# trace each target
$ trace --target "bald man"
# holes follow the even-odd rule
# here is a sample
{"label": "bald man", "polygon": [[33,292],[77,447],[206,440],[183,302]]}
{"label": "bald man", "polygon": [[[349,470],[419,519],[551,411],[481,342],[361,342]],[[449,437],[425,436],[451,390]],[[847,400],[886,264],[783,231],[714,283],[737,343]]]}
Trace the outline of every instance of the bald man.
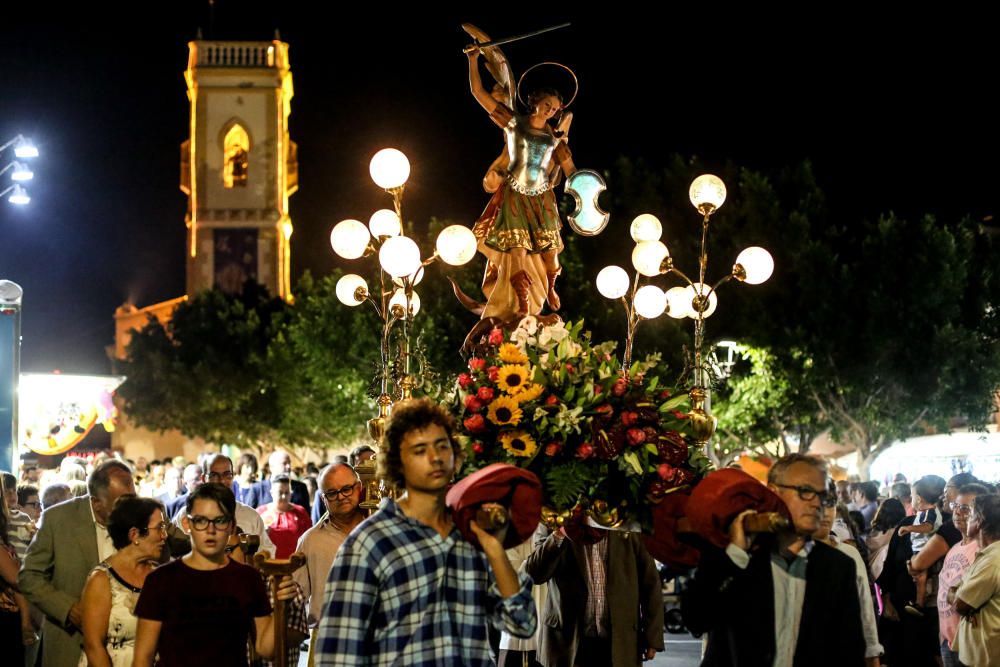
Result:
{"label": "bald man", "polygon": [[[365,518],[360,508],[362,485],[357,474],[349,464],[331,464],[321,471],[319,479],[319,490],[328,515],[302,535],[295,550],[306,554],[308,564],[294,573],[293,578],[302,588],[308,604],[308,623],[311,629],[317,627],[322,611],[325,586],[335,555],[347,536]],[[312,641],[310,647],[310,665],[312,662]]]}
{"label": "bald man", "polygon": [[[275,475],[282,474],[291,475],[291,459],[287,451],[279,449],[272,453],[268,458],[270,477],[258,483],[258,492],[255,507],[259,507],[271,503],[273,499],[271,491],[272,479]],[[291,503],[302,506],[309,514],[311,505],[308,490],[304,483],[293,479],[291,483]]]}

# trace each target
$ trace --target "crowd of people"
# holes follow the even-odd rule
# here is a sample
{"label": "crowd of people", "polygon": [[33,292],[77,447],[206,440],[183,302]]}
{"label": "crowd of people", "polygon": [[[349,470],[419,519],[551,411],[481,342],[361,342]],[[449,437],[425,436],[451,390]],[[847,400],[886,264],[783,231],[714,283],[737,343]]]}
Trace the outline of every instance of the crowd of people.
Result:
{"label": "crowd of people", "polygon": [[792,455],[778,461],[769,471],[768,484],[789,510],[792,530],[755,534],[744,531],[744,518],[755,513],[750,509],[730,524],[726,550],[706,549],[683,598],[682,610],[689,629],[707,635],[704,665],[857,665],[986,667],[1000,664],[1000,575],[994,543],[1000,536],[1000,500],[995,487],[965,472],[946,479],[930,474],[910,484],[900,474],[884,490],[875,482],[830,482],[824,461],[806,455]]}
{"label": "crowd of people", "polygon": [[[285,665],[297,665],[303,649],[310,665],[539,665],[550,667],[638,665],[663,650],[664,608],[657,566],[636,534],[581,525],[551,530],[540,524],[531,540],[506,550],[504,528],[489,533],[473,522],[463,533],[444,501],[462,457],[448,413],[428,400],[401,403],[392,412],[378,461],[380,476],[399,490],[369,517],[360,509],[365,489],[355,468],[375,454],[363,446],[323,467],[293,468],[290,453],[277,449],[262,468],[251,453],[234,461],[220,453],[206,453],[197,461],[127,461],[110,455],[89,460],[68,457],[53,471],[30,466],[0,476],[0,650],[5,664],[55,667],[149,665],[268,665],[283,644]],[[1000,665],[1000,500],[994,487],[964,472],[949,479],[926,475],[910,486],[901,476],[883,490],[876,482],[833,482],[822,459],[793,454],[773,464],[766,485],[789,511],[790,527],[771,533],[745,530],[749,509],[729,525],[726,549],[700,544],[701,560],[683,591],[681,608],[685,625],[704,640],[703,665],[888,665]],[[255,552],[283,560],[301,552],[306,563],[290,575],[266,576],[251,566]]]}

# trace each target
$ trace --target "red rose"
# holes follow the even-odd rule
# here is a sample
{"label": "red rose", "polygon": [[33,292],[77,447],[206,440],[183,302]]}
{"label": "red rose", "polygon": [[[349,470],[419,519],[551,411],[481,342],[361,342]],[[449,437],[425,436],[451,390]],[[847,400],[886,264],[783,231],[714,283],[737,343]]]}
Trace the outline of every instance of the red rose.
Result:
{"label": "red rose", "polygon": [[644,430],[640,428],[629,428],[626,433],[626,438],[631,446],[638,446],[642,444],[646,441],[646,434]]}
{"label": "red rose", "polygon": [[478,433],[483,432],[486,428],[485,417],[481,414],[474,414],[463,421],[465,428],[472,433]]}
{"label": "red rose", "polygon": [[673,410],[671,414],[677,419],[681,420],[688,419],[688,415],[685,413],[678,410]]}
{"label": "red rose", "polygon": [[675,472],[674,468],[670,465],[666,463],[662,463],[657,467],[657,472],[661,479],[665,481],[669,480],[673,477]]}
{"label": "red rose", "polygon": [[576,372],[576,368],[571,364],[567,363],[565,366],[566,371],[570,374],[572,374]]}
{"label": "red rose", "polygon": [[627,380],[624,378],[618,378],[614,383],[612,387],[612,393],[617,397],[621,397],[626,393],[628,386]]}
{"label": "red rose", "polygon": [[480,387],[477,393],[477,397],[482,401],[491,401],[494,397],[494,390],[489,387]]}
{"label": "red rose", "polygon": [[474,381],[471,375],[467,373],[461,373],[458,377],[458,382],[460,386],[464,389],[469,387]]}
{"label": "red rose", "polygon": [[488,342],[490,345],[497,346],[501,345],[504,339],[502,330],[498,328],[493,328],[490,333],[488,337]]}
{"label": "red rose", "polygon": [[499,367],[495,366],[490,366],[487,371],[489,380],[495,383],[498,379]]}
{"label": "red rose", "polygon": [[465,397],[464,404],[467,409],[472,412],[479,412],[483,408],[483,404],[476,395],[470,394]]}
{"label": "red rose", "polygon": [[658,393],[658,399],[663,400],[670,397],[672,393],[669,389],[665,389]]}
{"label": "red rose", "polygon": [[600,395],[603,391],[603,387],[600,385],[595,385],[594,388],[594,394],[595,396]]}
{"label": "red rose", "polygon": [[486,361],[482,358],[477,357],[473,357],[469,359],[468,365],[469,369],[473,371],[480,371],[484,370],[486,366]]}
{"label": "red rose", "polygon": [[600,415],[606,417],[612,415],[614,410],[612,406],[606,403],[601,405],[596,408],[596,412]]}
{"label": "red rose", "polygon": [[630,411],[623,412],[621,417],[621,421],[624,426],[630,426],[638,420],[639,416],[638,412]]}
{"label": "red rose", "polygon": [[559,399],[554,395],[551,394],[545,399],[544,404],[548,406],[554,406],[559,403]]}
{"label": "red rose", "polygon": [[576,456],[581,459],[586,459],[593,455],[594,451],[593,446],[589,443],[585,442],[578,446],[576,450]]}
{"label": "red rose", "polygon": [[472,446],[473,452],[477,454],[482,454],[484,450],[484,445],[480,442],[475,442]]}
{"label": "red rose", "polygon": [[558,442],[554,441],[547,444],[544,451],[547,456],[554,456],[560,452],[562,448],[562,444]]}

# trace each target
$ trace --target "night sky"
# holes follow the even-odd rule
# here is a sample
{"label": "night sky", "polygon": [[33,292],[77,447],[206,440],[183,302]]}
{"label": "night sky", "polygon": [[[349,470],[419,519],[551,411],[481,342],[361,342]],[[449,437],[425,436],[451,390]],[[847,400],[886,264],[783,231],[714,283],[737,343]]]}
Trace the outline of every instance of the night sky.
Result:
{"label": "night sky", "polygon": [[[995,212],[999,184],[997,110],[986,102],[997,82],[997,60],[974,16],[907,15],[905,28],[895,17],[849,15],[802,15],[722,14],[717,4],[703,11],[630,9],[627,2],[593,15],[547,9],[521,17],[498,7],[420,13],[352,7],[350,19],[319,3],[283,3],[283,8],[219,0],[212,20],[204,2],[147,3],[139,10],[77,13],[30,10],[5,15],[0,64],[0,142],[22,132],[37,141],[43,156],[33,162],[32,204],[20,209],[0,200],[0,275],[24,287],[23,371],[108,372],[104,347],[113,341],[113,310],[129,298],[139,307],[184,294],[185,197],[178,187],[180,143],[187,138],[188,106],[183,78],[189,42],[200,26],[206,39],[270,40],[276,27],[289,44],[295,91],[289,128],[299,147],[300,191],[291,198],[293,271],[322,275],[338,264],[326,238],[334,223],[348,217],[363,219],[390,201],[369,179],[367,165],[374,151],[390,145],[405,151],[413,165],[405,202],[407,219],[422,221],[433,215],[471,224],[486,202],[479,179],[501,147],[501,136],[468,92],[462,21],[473,22],[497,38],[569,21],[573,27],[504,48],[517,74],[540,60],[558,60],[576,69],[581,85],[571,138],[576,166],[603,170],[620,154],[656,159],[669,153],[696,154],[710,166],[730,160],[749,167],[768,168],[810,159],[829,198],[858,218],[890,210],[907,215],[935,213],[942,221],[969,214],[981,219]],[[606,234],[624,234],[629,220],[614,220]]]}

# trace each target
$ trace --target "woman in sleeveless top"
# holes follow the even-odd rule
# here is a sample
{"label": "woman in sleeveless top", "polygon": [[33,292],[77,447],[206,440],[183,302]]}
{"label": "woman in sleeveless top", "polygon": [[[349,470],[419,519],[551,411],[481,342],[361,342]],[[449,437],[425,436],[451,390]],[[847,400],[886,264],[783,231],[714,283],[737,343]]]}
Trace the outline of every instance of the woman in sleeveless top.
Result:
{"label": "woman in sleeveless top", "polygon": [[84,654],[81,658],[80,667],[130,667],[132,663],[137,621],[133,611],[147,574],[156,566],[166,539],[165,513],[161,504],[155,500],[127,495],[117,501],[108,521],[108,532],[117,551],[93,569],[82,592]]}

